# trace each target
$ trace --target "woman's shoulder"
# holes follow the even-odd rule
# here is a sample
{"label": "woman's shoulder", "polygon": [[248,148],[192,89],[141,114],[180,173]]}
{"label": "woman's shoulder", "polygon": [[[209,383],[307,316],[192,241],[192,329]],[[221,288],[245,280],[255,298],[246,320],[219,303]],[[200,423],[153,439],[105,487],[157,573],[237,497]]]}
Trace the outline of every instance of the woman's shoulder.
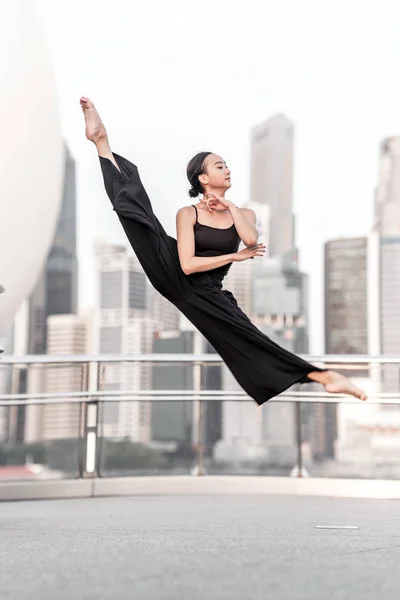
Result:
{"label": "woman's shoulder", "polygon": [[196,205],[186,205],[188,206],[184,206],[178,209],[177,214],[187,214],[191,213],[195,214],[195,208],[197,208]]}
{"label": "woman's shoulder", "polygon": [[196,219],[196,211],[194,207],[196,205],[189,205],[182,207],[177,211],[176,216],[177,220],[193,221],[193,225],[195,223]]}

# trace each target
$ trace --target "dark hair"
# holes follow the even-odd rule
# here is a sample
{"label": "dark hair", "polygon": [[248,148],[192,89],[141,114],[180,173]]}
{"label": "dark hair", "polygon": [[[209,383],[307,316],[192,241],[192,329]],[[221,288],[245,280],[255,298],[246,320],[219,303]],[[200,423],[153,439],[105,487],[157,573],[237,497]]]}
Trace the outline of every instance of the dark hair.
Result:
{"label": "dark hair", "polygon": [[199,175],[206,173],[205,163],[205,159],[213,152],[208,152],[204,151],[197,154],[189,161],[186,172],[188,180],[192,187],[189,191],[189,197],[194,198],[203,193],[203,188],[199,180]]}

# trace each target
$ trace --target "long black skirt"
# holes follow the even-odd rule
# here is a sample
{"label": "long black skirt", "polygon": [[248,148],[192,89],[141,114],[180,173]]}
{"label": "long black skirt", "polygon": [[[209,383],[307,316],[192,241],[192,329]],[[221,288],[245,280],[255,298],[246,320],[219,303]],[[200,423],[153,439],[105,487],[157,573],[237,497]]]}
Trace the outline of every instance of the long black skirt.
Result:
{"label": "long black skirt", "polygon": [[298,382],[305,383],[310,381],[306,376],[311,372],[321,370],[279,346],[257,328],[239,307],[232,293],[224,289],[212,277],[209,272],[192,277],[185,274],[181,268],[175,239],[167,235],[154,213],[149,199],[140,179],[137,167],[121,156],[113,154],[120,170],[108,159],[100,157],[100,161],[106,190],[131,245],[137,257],[154,288],[172,303],[186,316],[211,344],[226,364],[241,387],[260,405]]}

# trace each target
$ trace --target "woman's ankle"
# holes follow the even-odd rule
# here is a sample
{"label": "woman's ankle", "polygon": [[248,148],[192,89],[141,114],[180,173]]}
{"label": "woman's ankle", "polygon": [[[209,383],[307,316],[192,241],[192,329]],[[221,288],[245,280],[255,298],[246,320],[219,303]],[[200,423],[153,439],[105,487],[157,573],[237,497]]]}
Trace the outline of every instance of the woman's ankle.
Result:
{"label": "woman's ankle", "polygon": [[99,156],[106,158],[110,158],[113,157],[113,156],[107,135],[106,136],[99,139],[95,141],[96,148]]}
{"label": "woman's ankle", "polygon": [[314,381],[323,385],[326,385],[330,380],[331,371],[327,370],[328,371],[314,371],[308,374],[307,377],[313,381]]}

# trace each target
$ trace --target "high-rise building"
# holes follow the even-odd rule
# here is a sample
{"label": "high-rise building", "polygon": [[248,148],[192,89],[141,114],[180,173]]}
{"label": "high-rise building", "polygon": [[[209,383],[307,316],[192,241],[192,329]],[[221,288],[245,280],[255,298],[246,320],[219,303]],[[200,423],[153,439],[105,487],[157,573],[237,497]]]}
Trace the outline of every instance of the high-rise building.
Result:
{"label": "high-rise building", "polygon": [[400,170],[400,136],[385,138],[381,143],[380,147],[379,168],[379,180],[375,196],[375,216],[374,229],[380,233],[383,237],[393,237],[397,238],[400,234],[400,180],[399,176]]}
{"label": "high-rise building", "polygon": [[294,247],[294,221],[292,207],[293,163],[294,125],[283,114],[279,114],[253,128],[251,135],[251,201],[258,204],[267,204],[270,208],[269,249],[269,256],[285,254]]}
{"label": "high-rise building", "polygon": [[[368,240],[365,236],[355,238],[343,238],[328,241],[325,245],[325,354],[368,354]],[[313,457],[318,459],[335,457],[335,448],[338,432],[338,409],[336,404],[315,403],[313,407],[311,442]],[[355,377],[360,375],[366,377],[366,371],[358,369],[344,374]]]}
{"label": "high-rise building", "polygon": [[[45,440],[64,439],[78,439],[80,423],[80,409],[79,404],[72,402],[68,397],[53,404],[43,405],[35,404],[24,407],[23,430],[18,438],[26,443],[41,442]],[[91,344],[92,313],[78,315],[71,314],[49,316],[47,326],[47,339],[46,344],[49,355],[65,355],[84,354],[92,351]],[[49,393],[78,392],[84,389],[84,373],[81,365],[67,364],[59,365],[49,363],[40,368],[30,368],[27,383],[27,392],[34,394]]]}
{"label": "high-rise building", "polygon": [[289,350],[296,353],[308,353],[308,316],[307,312],[308,300],[308,276],[298,269],[296,261],[289,255],[276,256],[254,265],[253,280],[253,303],[252,312],[255,324],[277,343]]}
{"label": "high-rise building", "polygon": [[[154,323],[150,316],[149,300],[145,274],[140,264],[134,255],[128,252],[126,247],[113,245],[100,244],[96,247],[98,294],[96,328],[96,345],[100,354],[146,354],[151,353],[154,329]],[[105,404],[103,418],[103,432],[106,437],[115,438],[128,438],[135,441],[148,442],[151,436],[151,404],[144,399],[132,402],[110,402]],[[110,363],[106,368],[103,385],[105,390],[117,390],[142,391],[151,388],[151,365],[143,363],[119,365]]]}
{"label": "high-rise building", "polygon": [[[328,244],[326,250],[326,352],[383,355],[398,354],[400,347],[400,316],[398,308],[400,304],[400,136],[384,139],[380,145],[379,168],[379,179],[375,194],[375,205],[373,230],[367,239],[336,240]],[[363,461],[370,466],[376,464],[384,460],[388,464],[397,450],[397,443],[393,440],[392,427],[398,427],[398,408],[392,405],[371,404],[361,414],[356,405],[342,403],[338,409],[338,434],[335,446],[337,461]],[[397,365],[376,365],[372,364],[357,383],[372,395],[376,392],[399,392],[399,374]],[[391,422],[391,428],[386,427]]]}
{"label": "high-rise building", "polygon": [[368,354],[368,330],[367,326],[368,318],[367,269],[368,241],[366,237],[331,240],[325,244],[325,354]]}
{"label": "high-rise building", "polygon": [[[193,406],[191,402],[182,401],[154,402],[152,409],[152,439],[159,442],[175,442],[178,447],[192,448]],[[155,363],[152,374],[152,390],[193,390],[193,367],[187,363],[176,363],[166,365]],[[153,353],[158,354],[190,354],[193,350],[193,331],[182,331],[173,335],[160,333],[153,341]]]}
{"label": "high-rise building", "polygon": [[143,316],[143,312],[149,310],[149,303],[148,288],[146,284],[146,276],[140,264],[135,256],[129,252],[126,246],[101,243],[96,245],[97,272],[98,280],[97,290],[98,296],[98,307],[101,312],[102,322],[114,322],[116,315],[123,315],[125,318]]}
{"label": "high-rise building", "polygon": [[[189,401],[154,402],[152,410],[152,437],[154,441],[169,442],[175,442],[177,446],[187,450],[197,443],[198,431],[194,431],[193,426],[197,406]],[[154,339],[153,348],[153,353],[195,353],[214,354],[215,350],[198,331],[178,331],[174,336],[171,332],[161,333]],[[188,363],[176,363],[167,365],[155,364],[153,368],[153,389],[164,390],[193,390],[195,379],[193,365]],[[222,416],[222,403],[214,401],[203,403],[203,419],[202,438],[205,454],[211,454],[214,444],[221,438]],[[199,383],[201,390],[221,390],[221,364],[214,364],[206,363],[201,366],[201,371]],[[195,344],[202,346],[196,349]]]}
{"label": "high-rise building", "polygon": [[54,314],[69,314],[76,313],[77,307],[77,259],[76,236],[76,181],[75,162],[71,155],[67,146],[65,144],[64,173],[62,200],[55,234],[44,268],[29,299],[28,350],[30,354],[46,353],[46,329],[47,317]]}
{"label": "high-rise building", "polygon": [[[374,231],[379,235],[379,272],[376,284],[379,290],[379,324],[380,354],[399,354],[400,350],[400,200],[400,136],[388,138],[382,141],[380,148],[379,171],[379,180],[375,197],[375,214]],[[399,391],[398,367],[387,365],[382,371],[382,391],[389,392],[395,392]]]}
{"label": "high-rise building", "polygon": [[[245,205],[256,212],[259,239],[267,245],[267,252],[263,260],[248,261],[231,269],[224,284],[233,292],[240,306],[258,328],[268,335],[272,340],[291,351],[298,353],[308,353],[308,277],[299,270],[294,237],[294,218],[292,209],[293,153],[294,125],[283,115],[279,114],[252,129],[251,138],[251,201]],[[223,438],[216,448],[215,459],[231,462],[243,460],[268,462],[278,465],[295,464],[296,444],[295,416],[292,404],[272,403],[261,412],[250,403],[226,402],[223,408]],[[236,390],[240,388],[229,372],[224,368],[224,390]]]}
{"label": "high-rise building", "polygon": [[77,264],[76,241],[76,171],[75,162],[71,155],[67,146],[65,147],[64,187],[60,214],[54,240],[49,253],[46,266],[46,316],[58,314],[69,314],[76,313],[77,307]]}
{"label": "high-rise building", "polygon": [[[27,416],[27,423],[26,440],[32,441],[36,439],[49,440],[70,438],[75,439],[79,438],[80,414],[80,405],[66,399],[64,403],[51,404],[40,407],[34,406],[27,409],[34,409]],[[67,355],[81,355],[87,353],[90,349],[91,329],[92,323],[90,314],[84,315],[67,314],[48,316],[47,331],[47,340],[48,354]],[[50,366],[46,369],[45,378],[46,393],[78,392],[82,390],[84,386],[82,365],[70,365]],[[43,427],[40,433],[39,426]]]}

